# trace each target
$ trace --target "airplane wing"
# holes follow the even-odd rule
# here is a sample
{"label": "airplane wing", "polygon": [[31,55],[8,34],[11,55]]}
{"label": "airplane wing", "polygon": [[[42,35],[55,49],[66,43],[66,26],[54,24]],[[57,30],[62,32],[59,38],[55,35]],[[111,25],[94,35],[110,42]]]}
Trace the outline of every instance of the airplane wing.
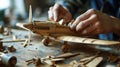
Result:
{"label": "airplane wing", "polygon": [[87,38],[76,36],[59,36],[57,37],[56,38],[56,39],[64,41],[72,42],[79,43],[88,44],[101,45],[107,46],[112,45],[116,45],[120,44],[120,42],[119,41],[115,41],[103,40],[97,39]]}

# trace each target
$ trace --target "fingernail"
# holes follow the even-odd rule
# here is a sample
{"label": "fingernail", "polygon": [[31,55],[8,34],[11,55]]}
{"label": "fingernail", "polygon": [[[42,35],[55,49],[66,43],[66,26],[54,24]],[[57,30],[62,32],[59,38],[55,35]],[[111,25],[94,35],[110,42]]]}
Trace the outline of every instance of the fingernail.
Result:
{"label": "fingernail", "polygon": [[53,18],[55,19],[53,20],[57,22],[57,18]]}
{"label": "fingernail", "polygon": [[70,28],[73,29],[73,25],[71,23]]}

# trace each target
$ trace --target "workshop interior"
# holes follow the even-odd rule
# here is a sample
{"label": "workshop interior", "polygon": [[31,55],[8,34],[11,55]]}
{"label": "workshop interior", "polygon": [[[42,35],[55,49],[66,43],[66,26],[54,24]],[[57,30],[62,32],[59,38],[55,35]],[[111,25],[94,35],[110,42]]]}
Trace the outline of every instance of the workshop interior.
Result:
{"label": "workshop interior", "polygon": [[55,2],[55,0],[34,0],[36,1],[32,0],[19,0],[21,1],[17,0],[5,0],[0,3],[1,4],[0,7],[0,24],[3,25],[7,25],[7,24],[12,26],[15,27],[15,23],[21,21],[26,21],[28,18],[29,10],[28,12],[29,8],[29,5],[32,5],[33,14],[33,18],[37,20],[37,19],[40,20],[46,20],[47,18],[47,12],[50,6],[53,6]]}
{"label": "workshop interior", "polygon": [[[50,21],[48,18],[48,11],[50,7],[55,5],[54,4],[58,1],[62,1],[60,0],[1,0],[0,5],[0,67],[120,67],[120,41],[106,40],[102,40],[98,39],[98,35],[88,37],[88,36],[82,37],[84,36],[80,36],[74,32],[67,26],[58,24],[57,25],[55,21]],[[86,9],[86,7],[83,8]]]}

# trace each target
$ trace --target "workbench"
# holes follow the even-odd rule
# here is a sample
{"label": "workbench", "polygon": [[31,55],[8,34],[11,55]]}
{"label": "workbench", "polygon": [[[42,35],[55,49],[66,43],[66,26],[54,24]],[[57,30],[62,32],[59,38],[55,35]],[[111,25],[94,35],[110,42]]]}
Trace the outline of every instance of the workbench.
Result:
{"label": "workbench", "polygon": [[[49,55],[51,55],[55,56],[59,54],[62,54],[63,52],[61,50],[62,43],[60,42],[55,42],[53,46],[53,42],[51,45],[47,46],[43,45],[41,42],[41,41],[43,38],[42,36],[38,35],[32,33],[31,40],[30,44],[25,47],[23,45],[24,42],[17,42],[3,43],[4,46],[8,46],[13,45],[16,49],[16,51],[14,52],[8,52],[8,54],[12,55],[17,57],[17,63],[15,67],[35,67],[34,63],[33,65],[32,63],[27,65],[28,64],[24,61],[29,60],[33,58],[45,57]],[[66,59],[66,60],[60,63],[58,63],[58,67],[67,67],[67,66],[69,67],[69,65],[68,65],[71,61],[75,60],[79,61],[80,59],[88,56],[95,55],[97,53],[98,53],[99,50],[97,50],[93,47],[95,46],[87,45],[86,44],[84,45],[85,44],[73,43],[69,42],[70,46],[71,46],[69,52],[75,53],[73,52],[79,52],[80,54],[80,55]],[[11,34],[7,36],[5,36],[1,34],[0,33],[0,38],[3,38],[5,40],[10,40],[12,39],[12,35],[14,35],[18,38],[16,39],[26,39],[28,34],[29,34],[28,31],[24,30],[22,30],[12,29],[11,32]],[[114,63],[110,63],[105,60],[106,61],[104,61],[101,63],[100,64],[98,67],[108,67],[105,65],[114,65],[112,66],[110,67],[116,67],[114,66],[116,64]],[[108,52],[104,51],[103,50],[101,54],[99,54],[99,55],[105,58],[109,55],[112,55]],[[6,67],[8,66],[3,66],[5,65],[1,66],[0,64],[0,67]],[[48,67],[50,66],[45,66]]]}

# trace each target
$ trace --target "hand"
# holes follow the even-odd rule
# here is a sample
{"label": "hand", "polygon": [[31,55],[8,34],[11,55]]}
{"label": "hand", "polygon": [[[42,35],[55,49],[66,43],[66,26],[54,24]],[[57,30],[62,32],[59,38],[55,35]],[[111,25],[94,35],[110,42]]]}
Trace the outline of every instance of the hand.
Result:
{"label": "hand", "polygon": [[70,21],[72,19],[72,15],[71,14],[67,9],[63,7],[59,4],[55,4],[54,6],[49,8],[48,15],[48,16],[50,20],[58,22],[59,21],[62,19],[63,19],[63,24],[65,24],[65,23]]}
{"label": "hand", "polygon": [[81,15],[77,17],[73,23],[70,27],[71,29],[77,32],[81,35],[93,35],[102,33],[106,33],[113,32],[114,27],[115,23],[113,23],[112,18],[110,16],[103,13],[99,11],[93,9],[89,9],[88,11]]}

